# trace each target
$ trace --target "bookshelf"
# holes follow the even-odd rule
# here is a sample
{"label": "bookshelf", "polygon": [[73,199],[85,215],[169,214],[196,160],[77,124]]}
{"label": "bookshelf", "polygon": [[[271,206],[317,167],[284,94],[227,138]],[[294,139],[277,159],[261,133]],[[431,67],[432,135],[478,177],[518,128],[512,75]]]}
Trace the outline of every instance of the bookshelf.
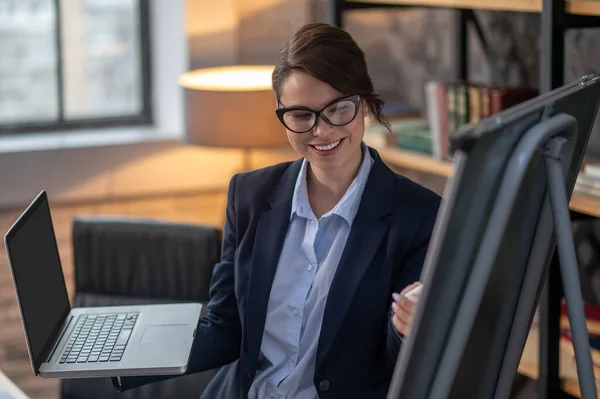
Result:
{"label": "bookshelf", "polygon": [[[380,155],[385,162],[391,165],[416,171],[445,177],[449,177],[453,169],[451,162],[440,161],[428,156],[412,152],[391,147],[377,149]],[[600,198],[595,197],[588,195],[574,192],[571,198],[570,205],[570,210],[593,217],[600,218]],[[600,162],[600,160],[595,160],[587,159],[586,162]]]}
{"label": "bookshelf", "polygon": [[[350,4],[350,8],[355,8],[355,5],[365,5],[369,4],[374,5],[407,6],[436,7],[441,8],[472,9],[476,9],[538,13],[542,12],[542,0],[347,0]],[[600,3],[596,0],[571,0],[566,2],[565,11],[570,14],[581,15],[600,16]]]}

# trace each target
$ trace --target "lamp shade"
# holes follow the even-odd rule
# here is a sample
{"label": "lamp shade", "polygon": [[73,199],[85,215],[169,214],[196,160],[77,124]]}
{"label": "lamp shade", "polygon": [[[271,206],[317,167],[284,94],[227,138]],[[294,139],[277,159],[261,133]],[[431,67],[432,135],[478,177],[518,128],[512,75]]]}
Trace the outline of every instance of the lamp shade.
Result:
{"label": "lamp shade", "polygon": [[179,78],[179,83],[185,90],[186,143],[214,147],[259,148],[282,146],[288,143],[284,128],[275,115],[276,101],[270,81],[274,66],[231,66],[193,70],[184,74]]}

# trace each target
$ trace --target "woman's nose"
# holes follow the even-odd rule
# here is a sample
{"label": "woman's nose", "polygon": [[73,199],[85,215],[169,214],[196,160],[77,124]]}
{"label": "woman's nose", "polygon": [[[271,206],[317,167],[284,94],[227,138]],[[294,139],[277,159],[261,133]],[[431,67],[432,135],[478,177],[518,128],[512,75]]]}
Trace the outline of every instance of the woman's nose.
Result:
{"label": "woman's nose", "polygon": [[333,132],[334,129],[332,125],[328,124],[321,116],[319,116],[316,121],[316,122],[315,126],[313,130],[313,134],[316,136],[320,136],[321,137],[329,135]]}

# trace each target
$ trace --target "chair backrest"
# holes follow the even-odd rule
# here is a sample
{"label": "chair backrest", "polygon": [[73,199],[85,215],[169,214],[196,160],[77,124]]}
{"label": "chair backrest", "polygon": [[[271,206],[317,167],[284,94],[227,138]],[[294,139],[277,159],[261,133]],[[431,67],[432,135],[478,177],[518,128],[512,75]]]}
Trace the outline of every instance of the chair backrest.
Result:
{"label": "chair backrest", "polygon": [[214,265],[218,262],[220,254],[220,231],[214,227],[145,219],[87,216],[75,218],[73,226],[73,241],[76,293],[103,294],[146,298],[176,300],[208,301],[210,282]]}
{"label": "chair backrest", "polygon": [[[73,226],[73,241],[75,276],[75,291],[74,306],[96,306],[127,305],[176,301],[193,301],[208,302],[210,282],[214,265],[218,262],[220,254],[220,231],[212,227],[134,218],[86,217],[76,217]],[[109,378],[61,379],[60,398],[65,399],[150,399],[198,397],[215,374],[216,370],[208,371],[152,384],[118,394]]]}

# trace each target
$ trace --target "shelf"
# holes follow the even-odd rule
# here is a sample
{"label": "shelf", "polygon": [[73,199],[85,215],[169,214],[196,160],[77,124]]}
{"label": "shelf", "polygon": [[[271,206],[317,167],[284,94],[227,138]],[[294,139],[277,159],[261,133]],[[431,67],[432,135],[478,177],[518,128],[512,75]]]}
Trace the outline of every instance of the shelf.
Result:
{"label": "shelf", "polygon": [[[526,12],[539,13],[542,9],[542,0],[346,0],[352,2],[378,4],[403,5],[410,6],[437,7],[449,8],[480,9],[504,11]],[[600,1],[596,0],[567,0],[566,11],[571,14],[590,15],[600,15]]]}
{"label": "shelf", "polygon": [[397,166],[409,169],[441,176],[445,177],[449,177],[454,167],[448,162],[440,161],[428,156],[401,150],[394,148],[376,148],[383,160]]}
{"label": "shelf", "polygon": [[[541,9],[541,0],[355,0],[356,2],[367,3],[400,5],[434,7],[455,8],[476,9],[498,10],[509,11],[532,12],[539,12]],[[350,3],[354,0],[348,0]]]}
{"label": "shelf", "polygon": [[596,197],[576,192],[574,192],[571,198],[570,205],[570,209],[577,212],[598,218],[600,218],[600,199]]}
{"label": "shelf", "polygon": [[573,14],[585,15],[600,16],[600,1],[596,0],[572,0],[567,2],[567,12]]}
{"label": "shelf", "polygon": [[[529,378],[536,380],[538,379],[538,366],[537,362],[521,361],[518,367],[518,373]],[[572,396],[576,397],[581,398],[581,395],[578,381],[571,379],[561,378],[560,382],[560,386],[562,390]]]}
{"label": "shelf", "polygon": [[[452,163],[436,160],[431,157],[390,147],[391,148],[377,148],[377,150],[384,161],[393,165],[404,168],[445,177],[449,177],[453,169]],[[574,192],[571,198],[570,205],[570,210],[595,217],[600,218],[600,199],[589,195]]]}

